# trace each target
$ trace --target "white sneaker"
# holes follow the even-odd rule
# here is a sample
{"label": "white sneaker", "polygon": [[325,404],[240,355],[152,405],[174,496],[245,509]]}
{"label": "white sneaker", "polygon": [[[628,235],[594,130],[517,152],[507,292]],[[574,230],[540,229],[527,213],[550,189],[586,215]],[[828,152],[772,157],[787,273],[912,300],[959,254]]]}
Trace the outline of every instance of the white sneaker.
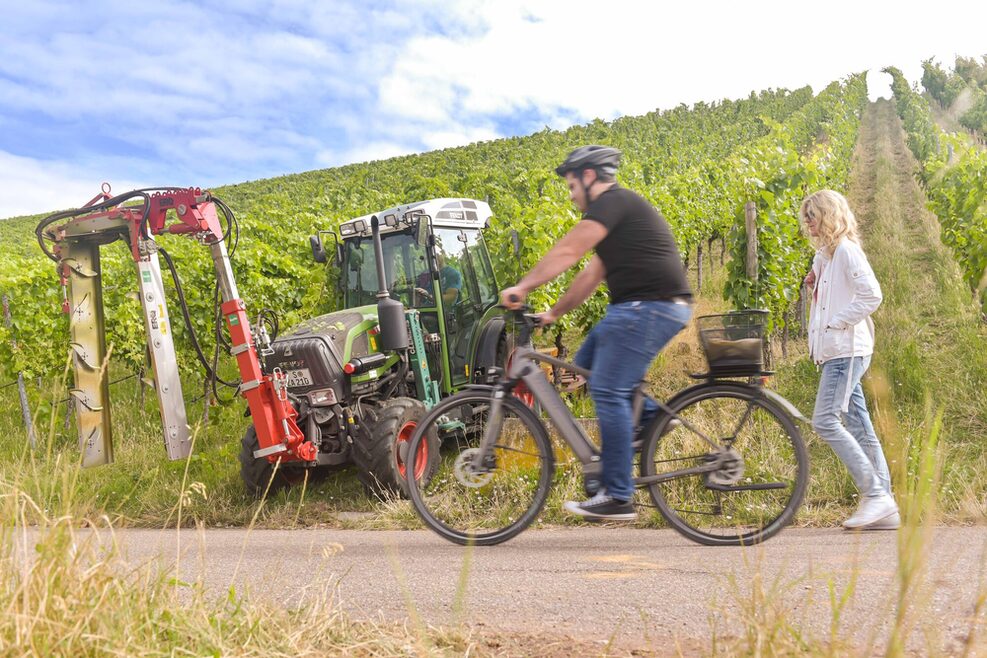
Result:
{"label": "white sneaker", "polygon": [[865,497],[861,502],[856,512],[842,524],[845,529],[857,529],[877,523],[898,512],[897,506],[893,497],[886,494],[875,497]]}
{"label": "white sneaker", "polygon": [[860,529],[869,531],[874,530],[896,530],[900,528],[901,522],[899,512],[895,512],[890,515],[878,521],[863,527]]}

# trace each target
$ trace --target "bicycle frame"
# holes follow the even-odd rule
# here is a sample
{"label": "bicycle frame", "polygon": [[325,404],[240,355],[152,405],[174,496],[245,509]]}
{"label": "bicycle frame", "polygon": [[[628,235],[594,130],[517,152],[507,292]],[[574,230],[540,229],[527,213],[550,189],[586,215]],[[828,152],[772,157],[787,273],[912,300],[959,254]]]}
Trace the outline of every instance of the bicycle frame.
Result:
{"label": "bicycle frame", "polygon": [[[488,455],[500,435],[502,417],[501,408],[504,395],[509,393],[519,382],[523,382],[548,415],[553,425],[581,462],[586,475],[597,475],[601,472],[600,453],[570,412],[559,394],[537,362],[543,362],[581,375],[589,379],[592,374],[589,370],[549,355],[541,353],[526,345],[521,345],[516,351],[506,379],[496,385],[491,405],[489,422],[479,448],[481,455]],[[646,397],[655,402],[661,412],[677,420],[709,444],[713,452],[720,452],[721,446],[689,422],[677,416],[671,408],[643,392],[643,382],[635,388],[632,403],[632,421],[634,426],[638,426]],[[651,476],[634,478],[635,486],[645,486],[682,477],[716,471],[720,466],[719,461],[715,460],[701,466]]]}

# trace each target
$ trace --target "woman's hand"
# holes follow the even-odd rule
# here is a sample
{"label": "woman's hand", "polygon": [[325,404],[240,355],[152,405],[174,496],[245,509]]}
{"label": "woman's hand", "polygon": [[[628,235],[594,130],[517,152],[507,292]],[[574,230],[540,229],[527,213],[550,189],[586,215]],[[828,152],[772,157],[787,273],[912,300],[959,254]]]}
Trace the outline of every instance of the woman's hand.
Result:
{"label": "woman's hand", "polygon": [[810,270],[804,279],[804,285],[811,289],[812,287],[813,289],[816,281],[816,275],[814,270]]}

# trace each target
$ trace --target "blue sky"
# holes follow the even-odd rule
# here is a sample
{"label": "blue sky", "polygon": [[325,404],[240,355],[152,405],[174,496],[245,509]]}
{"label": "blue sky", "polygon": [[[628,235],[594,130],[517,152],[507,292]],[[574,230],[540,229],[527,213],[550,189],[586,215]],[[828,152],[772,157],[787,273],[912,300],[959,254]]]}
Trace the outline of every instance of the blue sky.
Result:
{"label": "blue sky", "polygon": [[[478,0],[418,1],[223,0],[202,2],[119,0],[0,0],[0,217],[80,205],[93,196],[104,179],[118,192],[139,185],[219,185],[514,135],[699,101],[745,96],[753,89],[811,84],[816,89],[850,72],[898,64],[914,81],[922,58],[987,54],[987,3],[939,2],[931,16],[929,4],[843,2],[803,4],[792,2],[678,2]],[[871,74],[872,96],[887,94],[887,80]]]}

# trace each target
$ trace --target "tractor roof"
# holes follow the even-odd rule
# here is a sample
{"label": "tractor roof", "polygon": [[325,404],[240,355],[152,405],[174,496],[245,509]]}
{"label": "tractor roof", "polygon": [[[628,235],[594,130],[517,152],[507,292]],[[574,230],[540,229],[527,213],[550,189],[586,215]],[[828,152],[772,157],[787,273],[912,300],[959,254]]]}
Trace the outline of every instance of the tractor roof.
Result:
{"label": "tractor roof", "polygon": [[382,234],[407,228],[415,217],[428,216],[433,226],[460,228],[485,228],[492,214],[488,203],[470,199],[448,198],[440,198],[396,206],[385,210],[361,216],[340,224],[340,233],[344,239],[350,237],[371,235],[371,218],[377,215],[380,225],[380,230]]}

